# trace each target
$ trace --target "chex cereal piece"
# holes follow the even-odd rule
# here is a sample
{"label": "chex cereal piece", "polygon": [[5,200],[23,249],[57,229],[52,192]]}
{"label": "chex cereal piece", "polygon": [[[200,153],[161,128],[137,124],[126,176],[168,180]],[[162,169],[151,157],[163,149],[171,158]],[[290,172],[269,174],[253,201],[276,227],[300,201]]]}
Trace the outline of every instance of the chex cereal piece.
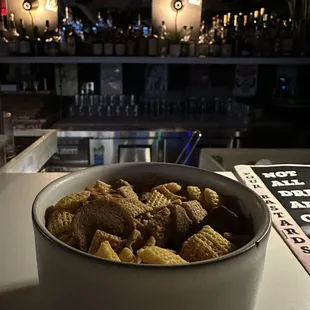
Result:
{"label": "chex cereal piece", "polygon": [[188,216],[186,211],[182,206],[178,205],[170,205],[169,208],[172,214],[172,221],[173,237],[171,241],[175,248],[179,248],[181,247],[183,242],[187,239],[190,234],[191,229],[192,225],[192,221]]}
{"label": "chex cereal piece", "polygon": [[188,195],[191,200],[198,200],[198,201],[202,200],[202,193],[200,189],[201,188],[199,188],[195,186],[187,186],[187,191]]}
{"label": "chex cereal piece", "polygon": [[135,228],[128,238],[125,247],[129,248],[130,250],[135,251],[140,248],[142,247],[144,240],[140,231],[136,229]]}
{"label": "chex cereal piece", "polygon": [[178,192],[182,189],[182,186],[174,182],[170,182],[170,183],[163,184],[158,186],[152,189],[154,190],[158,190],[162,187],[164,187],[169,191],[174,194]]}
{"label": "chex cereal piece", "polygon": [[195,224],[199,224],[204,218],[207,214],[207,212],[202,206],[200,202],[196,200],[192,200],[190,201],[184,202],[182,203],[182,207],[185,209],[188,216],[193,222]]}
{"label": "chex cereal piece", "polygon": [[74,235],[78,242],[79,248],[82,250],[87,251],[94,235],[97,229],[104,231],[110,234],[118,236],[126,240],[135,227],[134,219],[129,211],[123,208],[119,202],[121,199],[114,200],[104,199],[99,199],[97,200],[89,201],[79,209],[72,222],[72,227]]}
{"label": "chex cereal piece", "polygon": [[168,265],[177,264],[185,264],[187,263],[183,258],[169,250],[155,246],[151,246],[138,250],[137,254],[142,260],[142,262],[149,264],[164,264]]}
{"label": "chex cereal piece", "polygon": [[66,211],[55,210],[48,218],[47,225],[47,230],[54,235],[60,234],[71,230],[71,225],[74,215]]}
{"label": "chex cereal piece", "polygon": [[125,247],[119,255],[119,257],[122,262],[135,263],[140,263],[141,261],[141,259],[135,256],[132,250],[126,247]]}
{"label": "chex cereal piece", "polygon": [[219,196],[215,191],[209,188],[205,188],[204,191],[204,199],[207,204],[210,208],[213,208],[218,206],[220,201]]}
{"label": "chex cereal piece", "polygon": [[97,256],[104,258],[108,260],[115,261],[121,261],[119,257],[115,252],[111,246],[109,242],[110,241],[105,241],[101,243],[98,250],[94,255]]}
{"label": "chex cereal piece", "polygon": [[135,200],[139,200],[139,198],[131,186],[123,186],[119,188],[118,187],[117,192],[125,198],[127,198]]}
{"label": "chex cereal piece", "polygon": [[147,200],[147,205],[155,209],[160,208],[167,206],[170,202],[171,201],[167,198],[161,193],[156,190],[154,190],[151,195],[148,201]]}
{"label": "chex cereal piece", "polygon": [[161,193],[168,199],[172,201],[175,200],[179,199],[181,200],[185,200],[185,197],[180,196],[173,193],[167,189],[165,185],[160,185],[156,187],[156,191],[160,192]]}
{"label": "chex cereal piece", "polygon": [[60,210],[66,210],[71,212],[75,212],[83,203],[87,201],[91,194],[89,191],[80,191],[82,192],[78,192],[70,194],[64,197],[59,201],[57,203],[55,206],[55,209]]}
{"label": "chex cereal piece", "polygon": [[163,209],[157,212],[148,222],[145,228],[146,230],[146,234],[152,236],[156,239],[156,244],[159,246],[163,247],[167,244],[171,237],[172,229],[172,222],[171,213],[169,209],[167,208],[163,208]]}
{"label": "chex cereal piece", "polygon": [[101,243],[105,241],[109,241],[110,244],[114,251],[117,253],[121,252],[122,249],[125,245],[126,241],[119,237],[105,232],[97,229],[92,239],[92,241],[88,251],[91,255],[92,254],[96,253]]}
{"label": "chex cereal piece", "polygon": [[116,189],[117,189],[124,186],[131,186],[132,188],[132,185],[128,182],[125,180],[121,179],[117,181],[116,180],[114,187]]}
{"label": "chex cereal piece", "polygon": [[152,207],[151,207],[146,204],[145,204],[138,200],[126,198],[121,198],[123,199],[118,199],[118,202],[120,206],[126,210],[134,217],[136,217],[143,214],[144,213],[152,211]]}
{"label": "chex cereal piece", "polygon": [[152,237],[149,237],[144,245],[144,247],[155,246],[156,244],[156,240],[154,236],[150,236]]}
{"label": "chex cereal piece", "polygon": [[180,255],[184,259],[189,262],[193,262],[205,260],[222,256],[231,252],[235,250],[235,246],[229,241],[223,237],[209,226],[208,225],[203,227],[203,229],[189,238],[188,240],[184,242]]}
{"label": "chex cereal piece", "polygon": [[96,188],[98,188],[104,191],[108,191],[112,189],[112,186],[102,181],[98,180],[97,180],[94,186]]}
{"label": "chex cereal piece", "polygon": [[77,242],[76,241],[76,240],[71,232],[66,232],[56,235],[57,239],[58,239],[64,243],[71,246],[75,246]]}

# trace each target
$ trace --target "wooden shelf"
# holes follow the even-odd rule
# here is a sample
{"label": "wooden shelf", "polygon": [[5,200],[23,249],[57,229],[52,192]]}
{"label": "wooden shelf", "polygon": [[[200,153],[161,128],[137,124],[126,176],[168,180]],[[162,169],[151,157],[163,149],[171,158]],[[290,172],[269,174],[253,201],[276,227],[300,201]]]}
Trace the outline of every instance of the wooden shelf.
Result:
{"label": "wooden shelf", "polygon": [[102,57],[88,56],[84,57],[80,56],[68,57],[21,57],[15,56],[17,57],[0,57],[0,64],[28,64],[37,63],[60,64],[88,64],[93,63],[112,64],[198,64],[196,65],[210,64],[224,65],[245,64],[286,65],[303,65],[310,64],[310,58],[306,57],[293,58],[285,57],[270,58],[234,57],[225,58],[217,57],[209,57],[205,58],[191,57],[168,57],[164,58],[156,57]]}

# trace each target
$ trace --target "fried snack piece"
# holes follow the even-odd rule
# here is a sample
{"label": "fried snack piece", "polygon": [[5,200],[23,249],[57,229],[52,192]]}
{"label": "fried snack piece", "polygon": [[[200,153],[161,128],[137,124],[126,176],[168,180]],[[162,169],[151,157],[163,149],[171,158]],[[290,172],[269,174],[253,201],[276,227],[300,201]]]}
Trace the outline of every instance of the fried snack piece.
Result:
{"label": "fried snack piece", "polygon": [[225,232],[223,236],[228,240],[234,244],[239,247],[241,247],[243,246],[249,242],[254,238],[252,237],[254,236],[250,235],[234,234]]}
{"label": "fried snack piece", "polygon": [[168,208],[164,208],[159,211],[150,219],[145,227],[144,231],[146,235],[152,236],[156,239],[156,244],[161,247],[165,247],[171,238],[172,234],[172,222],[171,213],[169,209]]}
{"label": "fried snack piece", "polygon": [[104,258],[108,260],[115,261],[121,261],[119,257],[115,252],[111,246],[109,242],[110,241],[105,241],[101,243],[98,250],[94,255],[100,257]]}
{"label": "fried snack piece", "polygon": [[212,227],[213,229],[221,234],[225,232],[239,233],[242,228],[242,223],[237,215],[223,206],[219,206],[219,207],[213,209],[204,219],[201,223],[202,226],[208,225]]}
{"label": "fried snack piece", "polygon": [[160,190],[163,186],[164,187],[169,191],[174,194],[175,194],[181,190],[182,188],[182,186],[174,182],[170,182],[170,183],[163,184],[156,187],[151,190],[158,190],[160,192],[161,192]]}
{"label": "fried snack piece", "polygon": [[152,237],[149,237],[144,245],[144,247],[154,246],[156,245],[156,241],[155,237],[151,236]]}
{"label": "fried snack piece", "polygon": [[65,233],[58,234],[56,235],[57,239],[58,239],[64,243],[70,246],[75,246],[77,242],[76,241],[76,240],[71,232],[63,232]]}
{"label": "fried snack piece", "polygon": [[131,186],[132,188],[132,185],[128,182],[125,180],[121,179],[117,181],[116,180],[114,187],[116,189],[117,189],[124,186]]}
{"label": "fried snack piece", "polygon": [[147,200],[147,205],[155,209],[164,207],[170,204],[170,200],[167,198],[161,193],[156,190],[154,190],[151,195],[148,201]]}
{"label": "fried snack piece", "polygon": [[112,186],[102,181],[98,180],[97,180],[94,186],[96,188],[100,189],[104,191],[108,191],[112,189]]}
{"label": "fried snack piece", "polygon": [[116,235],[126,240],[134,228],[134,219],[130,212],[124,208],[120,202],[121,198],[117,200],[101,199],[87,202],[84,206],[79,209],[72,222],[72,227],[75,237],[78,241],[79,248],[82,250],[87,251],[93,236],[97,229],[104,231],[112,235]]}
{"label": "fried snack piece", "polygon": [[155,246],[151,246],[138,250],[137,254],[142,260],[142,262],[149,264],[163,264],[167,265],[180,264],[185,264],[187,263],[183,258],[169,250]]}
{"label": "fried snack piece", "polygon": [[187,186],[187,191],[188,195],[191,200],[196,200],[201,201],[202,199],[202,193],[199,187],[193,186]]}
{"label": "fried snack piece", "polygon": [[204,226],[202,230],[196,234],[192,235],[187,241],[185,241],[181,250],[180,255],[184,259],[189,262],[193,262],[205,260],[222,256],[231,252],[235,250],[235,246],[229,241],[223,237],[209,226]]}
{"label": "fried snack piece", "polygon": [[58,210],[66,210],[74,213],[75,212],[76,212],[78,208],[82,206],[83,203],[87,201],[87,200],[91,194],[89,191],[80,191],[82,192],[78,192],[70,194],[64,197],[59,201],[57,203],[55,206],[55,209]]}
{"label": "fried snack piece", "polygon": [[175,194],[168,190],[166,186],[164,185],[160,185],[156,187],[155,190],[161,193],[168,199],[172,201],[175,200],[179,199],[181,200],[185,200],[186,198]]}
{"label": "fried snack piece", "polygon": [[214,209],[212,208],[218,207],[220,202],[220,198],[218,194],[213,190],[209,188],[205,188],[204,191],[204,200],[209,208]]}
{"label": "fried snack piece", "polygon": [[190,218],[188,216],[184,208],[179,205],[170,205],[169,208],[172,214],[172,223],[173,237],[171,241],[171,242],[174,247],[175,248],[179,249],[182,245],[183,241],[187,239],[189,235],[191,230],[192,222]]}
{"label": "fried snack piece", "polygon": [[146,204],[145,204],[138,200],[126,198],[121,198],[123,199],[118,199],[118,202],[119,204],[123,209],[128,211],[133,217],[137,217],[147,212],[148,212],[152,211],[152,207],[151,207]]}
{"label": "fried snack piece", "polygon": [[97,229],[92,239],[88,252],[92,254],[96,253],[101,243],[105,241],[109,241],[110,244],[113,249],[116,253],[120,253],[123,248],[125,245],[126,241],[119,237],[105,232]]}
{"label": "fried snack piece", "polygon": [[133,251],[135,251],[143,246],[144,240],[144,239],[140,231],[136,229],[135,228],[129,237],[125,246],[126,247]]}
{"label": "fried snack piece", "polygon": [[124,247],[124,248],[120,254],[119,253],[119,257],[122,262],[135,263],[140,263],[141,261],[141,259],[135,256],[133,252],[130,248]]}
{"label": "fried snack piece", "polygon": [[130,186],[123,186],[118,188],[117,192],[122,196],[125,198],[128,198],[134,200],[139,200],[139,198],[135,192],[134,192],[133,188],[129,185]]}
{"label": "fried snack piece", "polygon": [[192,200],[190,201],[184,202],[183,201],[182,206],[185,210],[188,216],[192,221],[195,225],[199,224],[205,217],[207,215],[207,211],[203,208],[200,202],[196,200]]}
{"label": "fried snack piece", "polygon": [[48,231],[54,235],[55,235],[70,231],[71,229],[71,225],[74,215],[66,211],[62,211],[56,210],[48,217],[47,226]]}

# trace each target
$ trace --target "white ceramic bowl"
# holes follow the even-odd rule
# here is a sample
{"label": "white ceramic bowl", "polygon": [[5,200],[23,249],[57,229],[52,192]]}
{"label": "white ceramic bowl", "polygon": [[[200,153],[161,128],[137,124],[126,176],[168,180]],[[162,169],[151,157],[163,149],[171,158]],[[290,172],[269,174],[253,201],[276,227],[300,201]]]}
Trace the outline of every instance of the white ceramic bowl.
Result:
{"label": "white ceramic bowl", "polygon": [[[57,309],[76,310],[98,309],[111,310],[129,309],[140,310],[253,310],[263,270],[265,258],[267,241],[269,236],[271,221],[270,213],[262,200],[253,192],[246,187],[239,183],[217,174],[196,168],[170,164],[152,163],[131,163],[95,167],[67,175],[51,183],[40,192],[34,201],[32,213],[35,236],[37,260],[40,284],[50,303]],[[98,179],[108,182],[122,178],[127,180],[144,182],[150,175],[159,177],[168,181],[178,181],[183,183],[209,187],[225,195],[234,195],[239,198],[243,207],[242,213],[253,222],[255,236],[251,242],[234,252],[221,258],[179,266],[138,265],[122,263],[116,263],[92,256],[62,243],[49,233],[45,226],[45,210],[67,194],[84,189],[85,185],[91,185]]]}

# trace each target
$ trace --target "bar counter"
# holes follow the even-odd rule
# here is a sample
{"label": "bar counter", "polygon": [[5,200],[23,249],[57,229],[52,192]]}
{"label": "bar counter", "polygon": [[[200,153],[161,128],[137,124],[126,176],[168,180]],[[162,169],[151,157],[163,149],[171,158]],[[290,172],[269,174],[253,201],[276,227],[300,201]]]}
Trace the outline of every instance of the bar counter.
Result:
{"label": "bar counter", "polygon": [[[0,310],[14,309],[51,310],[40,296],[38,282],[34,238],[31,217],[31,209],[34,198],[40,190],[52,181],[62,176],[60,172],[39,174],[0,174],[0,261]],[[272,229],[267,253],[265,270],[255,310],[290,310],[294,309],[303,310],[310,310],[310,297],[309,293],[310,281],[309,276],[276,232]],[[234,178],[234,174],[227,172],[222,172],[225,176]]]}

